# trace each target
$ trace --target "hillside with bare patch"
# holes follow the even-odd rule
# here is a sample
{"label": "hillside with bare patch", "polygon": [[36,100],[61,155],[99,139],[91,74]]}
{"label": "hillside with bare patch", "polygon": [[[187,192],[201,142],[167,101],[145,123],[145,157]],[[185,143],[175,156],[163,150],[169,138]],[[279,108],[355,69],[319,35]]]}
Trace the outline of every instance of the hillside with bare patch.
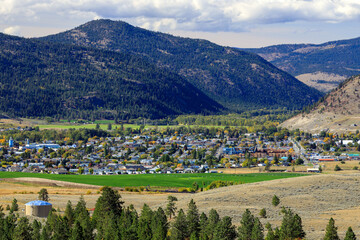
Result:
{"label": "hillside with bare patch", "polygon": [[300,114],[288,120],[282,124],[282,126],[291,129],[301,129],[305,131],[316,132],[324,130],[329,130],[332,132],[347,132],[359,130],[360,120],[360,75],[351,78],[344,82],[337,88],[331,92],[309,112]]}

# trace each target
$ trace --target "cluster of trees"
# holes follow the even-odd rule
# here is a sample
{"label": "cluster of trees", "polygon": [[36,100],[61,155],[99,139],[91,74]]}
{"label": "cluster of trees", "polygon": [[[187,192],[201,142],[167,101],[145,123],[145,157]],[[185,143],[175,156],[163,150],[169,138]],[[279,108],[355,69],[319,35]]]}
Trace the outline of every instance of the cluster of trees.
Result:
{"label": "cluster of trees", "polygon": [[[232,240],[236,239],[243,240],[259,240],[263,239],[271,240],[303,239],[306,235],[303,229],[301,218],[290,209],[282,208],[283,219],[280,227],[273,228],[269,223],[265,224],[266,234],[259,218],[254,216],[248,209],[242,214],[239,227],[234,226],[230,217],[226,216],[221,218],[215,209],[211,209],[208,215],[200,213],[194,201],[190,201],[186,212],[182,209],[176,211],[176,197],[170,196],[165,210],[161,208],[153,210],[145,203],[139,215],[132,205],[124,207],[118,192],[108,187],[103,187],[101,196],[97,200],[94,212],[91,217],[86,207],[86,203],[82,196],[74,208],[69,200],[63,215],[58,214],[54,211],[50,213],[44,225],[35,219],[32,223],[25,217],[18,218],[13,212],[6,216],[0,210],[0,236],[4,239],[35,239],[46,240],[50,239],[63,240],[69,239],[74,240],[105,239],[148,240],[157,239],[182,240],[186,239],[197,240]],[[331,218],[326,229],[325,240],[339,240],[333,218]],[[356,239],[354,232],[349,227],[345,240],[351,240]]]}

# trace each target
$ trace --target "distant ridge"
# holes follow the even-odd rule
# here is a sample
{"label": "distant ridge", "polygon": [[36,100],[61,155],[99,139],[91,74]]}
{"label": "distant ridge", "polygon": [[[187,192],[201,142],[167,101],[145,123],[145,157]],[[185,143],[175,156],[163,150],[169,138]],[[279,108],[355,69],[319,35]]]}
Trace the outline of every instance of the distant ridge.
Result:
{"label": "distant ridge", "polygon": [[162,68],[170,70],[182,76],[189,82],[213,99],[234,111],[264,108],[264,107],[273,108],[285,107],[293,109],[298,109],[315,102],[323,95],[316,90],[307,86],[285,72],[278,69],[257,55],[227,47],[223,47],[204,40],[175,37],[171,35],[147,30],[132,26],[122,21],[100,20],[95,20],[82,25],[74,29],[61,33],[41,38],[44,41],[64,43],[134,54],[142,57]]}
{"label": "distant ridge", "polygon": [[49,116],[57,118],[82,118],[86,119],[113,118],[118,117],[122,119],[142,117],[151,118],[164,118],[170,116],[182,114],[215,114],[224,109],[221,105],[211,99],[181,77],[165,69],[160,69],[142,58],[128,54],[83,47],[32,40],[0,34],[0,111],[5,113],[12,117],[42,117]]}
{"label": "distant ridge", "polygon": [[246,51],[258,54],[279,68],[288,72],[310,86],[314,87],[323,92],[328,92],[337,87],[339,83],[354,75],[360,74],[360,38],[356,38],[352,39],[327,42],[322,44],[290,44],[276,45],[262,48],[246,49],[241,49]]}

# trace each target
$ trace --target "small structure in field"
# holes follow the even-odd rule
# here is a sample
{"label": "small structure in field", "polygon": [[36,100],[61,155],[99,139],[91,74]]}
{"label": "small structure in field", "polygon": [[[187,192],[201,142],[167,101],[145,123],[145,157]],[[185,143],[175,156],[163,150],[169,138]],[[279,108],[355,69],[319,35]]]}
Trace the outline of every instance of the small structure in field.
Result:
{"label": "small structure in field", "polygon": [[26,206],[26,210],[25,208],[26,215],[40,217],[47,217],[52,209],[52,204],[45,201],[37,200],[33,201],[32,201],[25,204]]}

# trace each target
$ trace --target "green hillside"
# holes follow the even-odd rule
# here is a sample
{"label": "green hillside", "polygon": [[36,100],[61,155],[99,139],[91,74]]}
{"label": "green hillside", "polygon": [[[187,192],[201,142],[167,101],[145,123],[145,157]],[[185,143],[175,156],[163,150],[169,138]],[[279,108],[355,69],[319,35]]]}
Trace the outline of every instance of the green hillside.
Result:
{"label": "green hillside", "polygon": [[177,74],[172,73],[165,69],[160,69],[141,58],[124,53],[119,53],[82,47],[32,40],[0,34],[0,112],[6,113],[10,116],[30,117],[47,116],[66,118],[91,118],[118,117],[122,119],[139,117],[156,118],[163,118],[168,116],[189,113],[196,113],[213,114],[223,109],[221,105],[212,100]]}
{"label": "green hillside", "polygon": [[196,87],[215,100],[234,110],[245,110],[268,107],[274,108],[285,107],[298,109],[315,101],[321,97],[321,93],[314,89],[307,86],[288,74],[278,69],[257,55],[227,47],[219,46],[208,41],[177,37],[132,26],[124,22],[107,20],[95,20],[87,23],[69,31],[42,38],[40,40],[72,44],[134,54],[143,57],[164,69],[168,69],[182,76]]}

